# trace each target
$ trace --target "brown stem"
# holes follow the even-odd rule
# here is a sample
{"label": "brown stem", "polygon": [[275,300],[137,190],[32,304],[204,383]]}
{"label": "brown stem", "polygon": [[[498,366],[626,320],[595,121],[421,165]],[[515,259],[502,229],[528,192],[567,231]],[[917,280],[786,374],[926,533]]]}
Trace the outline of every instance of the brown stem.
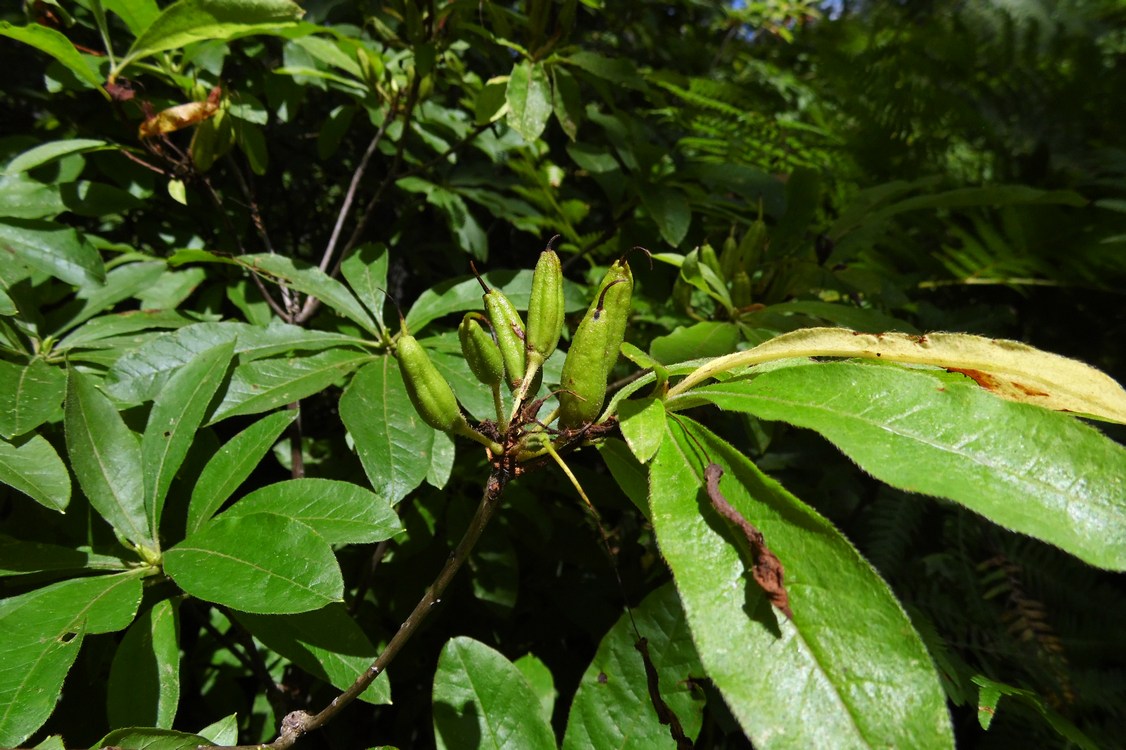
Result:
{"label": "brown stem", "polygon": [[237,750],[250,750],[254,748],[269,748],[273,750],[285,750],[293,746],[301,736],[326,724],[362,693],[384,671],[419,628],[435,606],[441,602],[441,596],[466,560],[489,522],[499,507],[501,494],[511,475],[510,471],[506,468],[494,468],[489,477],[481,501],[467,529],[435,580],[428,588],[412,612],[402,624],[383,651],[372,664],[350,687],[315,716],[302,711],[292,712],[283,719],[281,734],[269,745],[232,746]]}

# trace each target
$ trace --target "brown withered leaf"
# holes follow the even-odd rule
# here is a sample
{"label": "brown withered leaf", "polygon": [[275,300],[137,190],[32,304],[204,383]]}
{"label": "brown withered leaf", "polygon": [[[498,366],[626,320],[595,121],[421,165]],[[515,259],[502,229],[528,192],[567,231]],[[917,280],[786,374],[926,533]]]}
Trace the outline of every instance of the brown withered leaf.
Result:
{"label": "brown withered leaf", "polygon": [[724,472],[718,464],[709,463],[704,472],[707,493],[713,506],[720,515],[740,529],[750,545],[753,558],[752,575],[755,581],[766,594],[770,602],[792,620],[793,614],[789,604],[788,594],[784,586],[784,568],[781,562],[766,544],[763,534],[731,505],[722,494],[719,488],[719,482]]}
{"label": "brown withered leaf", "polygon": [[201,102],[191,102],[170,107],[146,118],[139,127],[138,136],[143,139],[162,135],[189,127],[214,116],[218,112],[222,94],[221,86],[215,86],[211,91],[206,100]]}

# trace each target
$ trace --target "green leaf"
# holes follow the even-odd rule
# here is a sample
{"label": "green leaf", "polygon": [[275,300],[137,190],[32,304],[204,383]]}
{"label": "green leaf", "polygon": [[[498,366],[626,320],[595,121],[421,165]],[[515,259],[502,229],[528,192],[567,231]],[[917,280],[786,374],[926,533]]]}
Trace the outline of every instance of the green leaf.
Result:
{"label": "green leaf", "polygon": [[668,335],[655,337],[650,346],[650,355],[663,364],[670,364],[705,357],[713,357],[734,352],[742,338],[738,325],[727,322],[702,321],[689,326],[678,326]]}
{"label": "green leaf", "polygon": [[107,713],[110,724],[116,726],[149,726],[170,729],[175,717],[180,697],[178,608],[172,600],[161,600],[140,615],[128,630],[117,648],[111,666],[107,686]]}
{"label": "green leaf", "polygon": [[343,583],[340,569],[327,542],[307,525],[278,515],[261,513],[244,517],[216,519],[163,554],[165,572],[189,594],[242,611],[263,614],[287,614],[315,610],[342,599]]}
{"label": "green leaf", "polygon": [[648,518],[650,514],[648,502],[648,473],[645,466],[639,462],[625,442],[615,438],[608,438],[598,443],[598,450],[618,486],[641,512]]}
{"label": "green leaf", "polygon": [[[709,431],[680,416],[668,419],[666,436],[650,470],[652,519],[660,550],[671,568],[702,663],[755,746],[767,750],[819,747],[953,747],[950,723],[939,681],[923,644],[887,586],[835,528]],[[794,619],[788,620],[770,606],[763,591],[752,581],[744,543],[712,509],[704,490],[705,455],[726,470],[719,487],[730,504],[762,532],[768,545],[785,567],[785,582]]]}
{"label": "green leaf", "polygon": [[977,387],[921,371],[857,363],[840,362],[774,370],[751,380],[734,380],[694,392],[722,408],[748,412],[764,419],[783,421],[820,432],[873,476],[901,489],[952,499],[1004,526],[1054,544],[1095,566],[1126,570],[1126,486],[1121,479],[1126,450],[1091,427],[1067,415],[997,398]]}
{"label": "green leaf", "polygon": [[573,76],[560,66],[554,66],[551,70],[553,86],[553,110],[557,120],[564,132],[572,142],[576,140],[578,128],[583,116],[583,106],[579,87]]}
{"label": "green leaf", "polygon": [[89,635],[115,632],[126,628],[133,620],[141,599],[143,570],[132,570],[117,574],[72,579],[51,584],[20,595],[0,600],[0,622],[23,635],[33,634],[47,638],[60,638],[69,633],[77,633],[81,628]]}
{"label": "green leaf", "polygon": [[150,728],[125,728],[112,731],[93,746],[95,750],[106,748],[143,748],[143,750],[198,750],[198,748],[207,746],[207,740],[202,736],[168,729]]}
{"label": "green leaf", "polygon": [[691,219],[691,211],[688,201],[683,192],[671,187],[640,184],[638,188],[642,203],[650,217],[656,224],[662,238],[671,246],[677,246],[685,239]]}
{"label": "green leaf", "polygon": [[[282,616],[256,615],[235,612],[235,618],[261,642],[308,673],[342,690],[351,686],[360,674],[370,666],[379,653],[342,604],[333,604],[312,612]],[[391,694],[388,678],[381,675],[358,696],[360,700],[377,705],[391,703]]]}
{"label": "green leaf", "polygon": [[565,58],[564,62],[571,64],[597,77],[614,83],[636,88],[644,88],[644,81],[637,71],[632,61],[626,58],[612,58],[594,52],[583,50]]}
{"label": "green leaf", "polygon": [[105,283],[98,285],[86,285],[79,290],[74,303],[63,310],[57,319],[51,319],[55,324],[55,335],[57,336],[91,318],[101,311],[108,309],[120,302],[136,295],[155,284],[167,268],[164,262],[152,262],[130,263],[114,268],[106,274]]}
{"label": "green leaf", "polygon": [[623,615],[601,641],[594,659],[583,675],[570,710],[562,749],[611,748],[644,750],[674,745],[668,728],[660,723],[650,695],[643,658],[637,649],[634,625],[648,643],[648,649],[658,676],[661,697],[679,721],[687,737],[696,737],[702,725],[703,692],[692,684],[704,675],[676,590],[670,582],[648,595],[630,616]]}
{"label": "green leaf", "polygon": [[145,508],[141,450],[136,435],[130,431],[115,408],[88,377],[71,367],[68,372],[67,396],[64,420],[68,453],[75,475],[92,506],[121,534],[132,542],[156,548],[155,539],[150,536]]}
{"label": "green leaf", "polygon": [[119,16],[133,35],[137,36],[154,21],[161,11],[154,0],[100,0],[101,4],[105,10],[112,12]]}
{"label": "green leaf", "polygon": [[171,310],[131,310],[125,312],[104,314],[86,322],[62,339],[55,347],[56,352],[99,346],[104,340],[135,333],[155,329],[167,328],[174,329],[197,323],[199,319]]}
{"label": "green leaf", "polygon": [[177,49],[194,42],[210,39],[228,40],[252,34],[275,33],[293,25],[305,12],[297,5],[289,0],[178,0],[164,9],[136,39],[126,55],[118,64],[118,70],[139,59],[162,51]]}
{"label": "green leaf", "polygon": [[298,416],[299,411],[288,409],[264,417],[232,438],[214,454],[202,471],[194,487],[189,504],[186,529],[188,534],[195,533],[205,524],[253,471],[275,443],[280,435]]}
{"label": "green leaf", "polygon": [[233,416],[259,413],[295,402],[342,382],[347,374],[371,361],[372,355],[352,349],[337,348],[313,354],[257,360],[238,365],[233,371],[222,402],[216,408],[209,423],[213,424]]}
{"label": "green leaf", "polygon": [[550,670],[543,662],[532,653],[528,653],[516,660],[514,664],[528,682],[539,699],[541,715],[545,722],[550,723],[554,708],[555,701],[558,694],[554,684],[554,679]]}
{"label": "green leaf", "polygon": [[145,505],[153,539],[159,539],[160,523],[164,501],[172,481],[188,452],[210,403],[226,374],[233,355],[234,343],[229,340],[206,351],[184,366],[169,379],[154,402],[141,443]]}
{"label": "green leaf", "polygon": [[165,334],[125,354],[114,363],[106,378],[105,389],[108,394],[126,403],[137,403],[154,399],[170,376],[178,369],[208,349],[231,340],[235,340],[235,352],[241,364],[293,351],[315,351],[339,346],[360,344],[361,340],[348,336],[308,330],[275,321],[266,327],[234,322],[201,323],[186,326]]}
{"label": "green leaf", "polygon": [[0,439],[0,481],[24,493],[45,507],[61,512],[67,507],[71,494],[70,475],[55,449],[46,439],[38,434],[14,444]]}
{"label": "green leaf", "polygon": [[530,144],[535,142],[542,133],[552,112],[552,87],[546,71],[542,63],[524,60],[513,67],[506,90],[506,99],[508,106],[507,123]]}
{"label": "green leaf", "polygon": [[551,726],[542,716],[538,698],[520,671],[500,653],[479,642],[467,637],[456,637],[447,642],[441,653],[434,678],[433,701],[433,717],[438,750],[446,750],[520,747],[526,750],[555,749],[556,745]]}
{"label": "green leaf", "polygon": [[435,431],[423,422],[410,402],[396,360],[389,356],[382,356],[356,373],[342,395],[339,404],[340,416],[354,442],[357,453],[372,486],[385,493],[392,503],[397,503],[422,482],[429,472]]}
{"label": "green leaf", "polygon": [[17,747],[45,723],[52,713],[61,694],[63,683],[81,648],[85,633],[81,631],[71,637],[26,639],[23,633],[14,632],[13,623],[0,619],[0,659],[5,667],[0,672],[0,746]]}
{"label": "green leaf", "polygon": [[975,675],[971,679],[980,689],[978,704],[978,718],[982,728],[988,730],[997,711],[1001,696],[1008,696],[1031,707],[1042,716],[1049,725],[1063,738],[1084,750],[1098,750],[1098,745],[1070,721],[1049,706],[1044,699],[1031,690],[1019,689],[1007,684],[990,679],[982,675]]}
{"label": "green leaf", "polygon": [[387,500],[364,488],[348,482],[316,478],[299,478],[268,485],[251,492],[222,513],[218,518],[236,518],[258,513],[273,513],[297,520],[309,526],[330,544],[345,544],[375,542],[387,539],[403,530],[401,522]]}
{"label": "green leaf", "polygon": [[366,307],[380,328],[384,326],[383,310],[386,299],[387,278],[389,255],[386,246],[382,243],[364,243],[356,248],[341,264],[341,273],[348,282],[352,291]]}
{"label": "green leaf", "polygon": [[67,210],[59,185],[41,183],[22,173],[13,175],[0,175],[0,217],[8,217],[24,219],[47,219],[55,217]]}
{"label": "green leaf", "polygon": [[235,259],[252,271],[305,294],[313,296],[370,332],[378,335],[379,331],[368,314],[352,294],[345,286],[314,266],[279,255],[265,253],[239,256]]}
{"label": "green leaf", "polygon": [[105,271],[100,254],[72,228],[49,221],[10,219],[0,220],[0,248],[12,254],[16,260],[74,286],[104,283]]}
{"label": "green leaf", "polygon": [[662,403],[653,398],[634,401],[624,401],[619,405],[620,427],[623,437],[638,461],[645,464],[655,455],[661,444],[665,431],[665,410]]}
{"label": "green leaf", "polygon": [[125,570],[128,566],[126,562],[120,558],[108,555],[96,554],[86,550],[45,543],[20,540],[0,533],[0,575],[6,576],[49,571],[80,570],[95,570],[118,571]]}
{"label": "green leaf", "polygon": [[41,25],[16,26],[6,21],[0,21],[0,34],[36,48],[51,56],[81,79],[96,88],[101,88],[102,78],[92,70],[70,40],[62,33]]}
{"label": "green leaf", "polygon": [[5,173],[10,175],[26,171],[70,155],[102,150],[114,150],[118,147],[97,139],[66,139],[44,143],[23,152],[11,160],[4,169]]}
{"label": "green leaf", "polygon": [[200,730],[197,734],[215,745],[233,745],[237,743],[238,737],[238,730],[237,713],[232,713]]}

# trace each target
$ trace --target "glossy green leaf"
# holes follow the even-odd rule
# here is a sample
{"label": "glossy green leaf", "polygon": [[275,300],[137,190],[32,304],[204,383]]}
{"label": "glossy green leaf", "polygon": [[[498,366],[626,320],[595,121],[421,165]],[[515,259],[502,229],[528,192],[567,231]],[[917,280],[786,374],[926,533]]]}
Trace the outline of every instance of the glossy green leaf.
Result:
{"label": "glossy green leaf", "polygon": [[1004,526],[1052,543],[1098,567],[1126,570],[1126,450],[1091,427],[1065,414],[997,398],[977,387],[927,372],[859,363],[840,362],[774,370],[750,380],[734,380],[695,391],[722,408],[749,412],[763,419],[784,421],[820,432],[873,476],[901,489],[949,498]]}
{"label": "glossy green leaf", "polygon": [[359,340],[353,337],[303,329],[299,327],[276,322],[264,327],[234,322],[211,322],[189,325],[167,333],[127,353],[115,362],[107,375],[105,389],[109,395],[124,402],[135,403],[154,399],[169,377],[178,369],[208,349],[225,342],[235,340],[235,353],[240,364],[293,351],[316,351],[339,346],[359,344]]}
{"label": "glossy green leaf", "polygon": [[613,83],[621,84],[632,87],[644,87],[644,81],[638,74],[634,64],[630,59],[619,57],[610,57],[594,52],[586,50],[581,50],[567,57],[565,61],[593,75]]}
{"label": "glossy green leaf", "polygon": [[100,346],[105,340],[156,329],[175,329],[198,323],[198,319],[173,310],[133,310],[124,312],[103,314],[86,322],[65,336],[55,347],[56,351],[63,351]]}
{"label": "glossy green leaf", "polygon": [[0,217],[9,217],[23,219],[52,219],[68,209],[62,198],[60,186],[55,184],[46,184],[33,179],[22,172],[12,175],[0,174]]}
{"label": "glossy green leaf", "polygon": [[165,263],[158,261],[152,262],[130,263],[116,267],[108,272],[104,284],[85,286],[78,291],[74,304],[69,306],[56,322],[55,332],[59,335],[102,312],[152,286],[160,277],[167,267]]}
{"label": "glossy green leaf", "polygon": [[50,717],[61,694],[63,683],[81,648],[85,634],[81,630],[76,634],[58,638],[43,636],[30,639],[7,620],[0,620],[0,718],[0,746],[17,747],[42,725]]}
{"label": "glossy green leaf", "polygon": [[6,576],[49,571],[82,570],[122,571],[128,567],[126,561],[118,557],[93,553],[86,549],[76,549],[59,545],[38,542],[26,541],[0,534],[0,575]]}
{"label": "glossy green leaf", "polygon": [[624,441],[614,438],[607,438],[599,443],[598,450],[615,481],[634,505],[648,518],[650,514],[648,502],[648,473],[645,465],[641,464]]}
{"label": "glossy green leaf", "polygon": [[133,618],[141,599],[141,581],[137,571],[127,573],[63,581],[0,601],[0,746],[17,746],[48,719],[59,697],[64,679],[75,659],[86,634],[113,632],[125,628]]}
{"label": "glossy green leaf", "polygon": [[133,542],[156,548],[155,540],[150,534],[145,508],[141,450],[137,436],[128,429],[117,410],[87,376],[70,367],[68,374],[68,387],[64,421],[69,459],[80,486],[93,507],[123,536]]}
{"label": "glossy green leaf", "polygon": [[237,713],[232,713],[221,719],[210,724],[197,732],[198,736],[202,737],[216,745],[236,745],[238,738],[238,728]]}
{"label": "glossy green leaf", "polygon": [[[758,748],[863,747],[952,748],[951,726],[939,681],[923,644],[888,587],[836,529],[712,433],[682,417],[668,419],[666,436],[650,470],[652,520],[661,552],[671,568],[702,663],[749,737]],[[704,490],[705,455],[725,469],[719,488],[731,505],[762,532],[767,544],[785,566],[785,583],[794,617],[792,621],[770,606],[765,595],[752,579],[743,551],[746,541],[713,511]]]}
{"label": "glossy green leaf", "polygon": [[392,503],[397,503],[422,482],[428,474],[435,431],[421,420],[410,401],[396,361],[393,357],[385,356],[379,358],[356,373],[342,395],[339,404],[341,419],[355,443],[355,448],[372,487],[387,495]]}
{"label": "glossy green leaf", "polygon": [[189,594],[242,611],[263,614],[287,614],[314,610],[342,599],[343,583],[340,569],[328,543],[307,525],[279,515],[260,513],[251,516],[217,519],[164,553],[164,571]]}
{"label": "glossy green leaf", "polygon": [[541,135],[552,112],[553,97],[551,83],[542,63],[525,60],[518,63],[513,67],[506,90],[506,99],[508,106],[507,123],[529,143],[535,142]]}
{"label": "glossy green leaf", "polygon": [[169,487],[185,458],[212,399],[223,381],[233,355],[234,343],[230,340],[207,350],[177,371],[167,382],[153,404],[141,443],[146,513],[150,524],[151,538],[158,539],[163,506]]}
{"label": "glossy green leaf", "polygon": [[191,43],[209,39],[227,40],[247,35],[276,32],[294,24],[305,12],[298,5],[288,0],[178,0],[164,9],[134,41],[124,59],[119,64],[119,69],[136,60],[162,51],[176,49]]}
{"label": "glossy green leaf", "polygon": [[1004,696],[1025,704],[1040,714],[1047,723],[1068,743],[1084,750],[1099,750],[1099,746],[1089,737],[1070,721],[1055,710],[1039,695],[1031,690],[1017,688],[1007,684],[990,679],[982,675],[974,675],[971,680],[980,688],[978,703],[978,719],[982,728],[988,730],[997,712],[1000,699]]}
{"label": "glossy green leaf", "polygon": [[557,120],[564,132],[571,141],[575,141],[580,123],[583,115],[583,106],[580,89],[574,77],[562,67],[556,65],[551,71],[553,90],[553,110]]}
{"label": "glossy green leaf", "polygon": [[13,174],[29,170],[54,161],[68,155],[108,149],[117,149],[105,141],[96,139],[66,139],[46,142],[21,153],[10,161],[5,168],[5,173]]}
{"label": "glossy green leaf", "polygon": [[266,254],[238,256],[238,261],[253,271],[302,293],[315,297],[371,333],[378,334],[378,329],[373,323],[372,318],[346,287],[316,267],[280,255]]}
{"label": "glossy green leaf", "polygon": [[154,0],[100,0],[101,4],[105,10],[114,13],[119,16],[133,35],[137,36],[155,20],[160,13],[160,9]]}
{"label": "glossy green leaf", "polygon": [[69,633],[78,633],[80,628],[90,635],[120,631],[127,627],[133,620],[141,599],[143,571],[132,570],[124,573],[71,579],[54,583],[20,595],[0,600],[0,621],[25,634],[33,633],[50,638],[60,638]]}
{"label": "glossy green leaf", "polygon": [[650,354],[663,365],[705,357],[712,357],[732,353],[743,338],[738,326],[729,322],[702,321],[688,326],[679,326],[667,335],[655,337],[650,346]]}
{"label": "glossy green leaf", "polygon": [[526,750],[555,749],[556,745],[550,724],[542,716],[538,698],[520,671],[500,653],[479,642],[467,637],[456,637],[447,642],[441,653],[434,678],[433,711],[436,744],[439,750],[521,748]]}
{"label": "glossy green leaf", "polygon": [[[347,689],[374,661],[379,653],[342,604],[333,604],[315,611],[290,615],[256,615],[236,613],[235,618],[260,641],[272,650],[283,656],[313,676],[328,683],[341,690]],[[391,703],[389,679],[382,673],[358,698],[375,705]]]}
{"label": "glossy green leaf", "polygon": [[681,191],[672,187],[648,185],[640,185],[639,190],[642,203],[650,217],[656,224],[662,238],[670,245],[676,247],[683,241],[687,233],[691,219],[691,210],[687,199]]}
{"label": "glossy green leaf", "polygon": [[38,434],[13,443],[0,439],[0,481],[24,493],[45,507],[61,512],[67,507],[71,494],[70,475],[55,449],[46,439]]}
{"label": "glossy green leaf", "polygon": [[223,399],[212,415],[210,423],[215,423],[232,416],[260,413],[293,403],[342,382],[349,373],[371,361],[371,354],[349,348],[337,348],[309,355],[266,359],[240,364],[233,371]]}
{"label": "glossy green leaf", "polygon": [[[571,707],[563,745],[564,750],[584,750],[588,748],[644,749],[677,747],[668,727],[661,724],[651,699],[643,658],[635,645],[637,639],[630,618],[624,614],[602,640],[594,659],[583,675]],[[633,622],[647,643],[650,656],[659,678],[660,696],[680,723],[686,736],[691,739],[697,736],[702,725],[703,693],[693,682],[705,676],[674,586],[670,582],[650,594],[633,612]]]}
{"label": "glossy green leaf", "polygon": [[178,608],[174,602],[168,599],[159,601],[137,618],[118,645],[111,666],[107,686],[107,713],[111,726],[150,726],[169,729],[175,717],[180,697]]}
{"label": "glossy green leaf", "polygon": [[198,531],[215,513],[253,471],[277,441],[282,432],[291,424],[298,415],[299,411],[287,409],[262,418],[232,438],[213,455],[204,468],[194,486],[188,509],[186,530],[189,535]]}
{"label": "glossy green leaf", "polygon": [[382,327],[384,323],[383,309],[386,299],[387,279],[389,256],[386,246],[381,243],[364,243],[356,248],[341,264],[341,272],[355,294],[371,314],[378,326]]}
{"label": "glossy green leaf", "polygon": [[662,403],[652,398],[624,402],[619,405],[620,428],[624,439],[639,462],[646,463],[656,454],[664,437],[665,431],[665,410]]}
{"label": "glossy green leaf", "polygon": [[152,728],[125,728],[112,731],[93,746],[95,750],[103,748],[136,748],[140,750],[197,750],[208,745],[206,739],[198,735],[168,729]]}
{"label": "glossy green leaf", "polygon": [[35,269],[51,275],[69,284],[80,286],[87,284],[99,284],[105,281],[105,270],[99,253],[72,228],[49,221],[10,219],[4,219],[0,224],[0,246],[13,255],[15,259]]}
{"label": "glossy green leaf", "polygon": [[528,653],[518,659],[513,663],[528,682],[539,699],[542,718],[550,724],[558,692],[555,687],[553,675],[548,667],[532,653]]}
{"label": "glossy green leaf", "polygon": [[38,49],[51,56],[81,79],[99,89],[103,80],[85,61],[72,42],[63,34],[53,29],[37,24],[17,26],[5,21],[0,21],[0,34]]}
{"label": "glossy green leaf", "polygon": [[364,488],[348,482],[316,478],[299,478],[268,485],[251,492],[222,513],[218,518],[233,518],[259,513],[273,513],[305,523],[331,544],[346,544],[382,541],[402,531],[402,524],[387,500]]}

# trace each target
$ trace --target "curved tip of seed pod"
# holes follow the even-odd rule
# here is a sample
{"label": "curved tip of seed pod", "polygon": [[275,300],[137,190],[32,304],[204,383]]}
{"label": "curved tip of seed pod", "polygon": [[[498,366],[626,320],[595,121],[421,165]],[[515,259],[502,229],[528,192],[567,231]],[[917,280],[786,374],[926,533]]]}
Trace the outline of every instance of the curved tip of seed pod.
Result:
{"label": "curved tip of seed pod", "polygon": [[653,267],[652,253],[646,248],[639,246],[634,246],[619,258],[619,262],[624,262],[631,253],[638,252],[644,253],[648,260],[650,269],[651,271]]}
{"label": "curved tip of seed pod", "polygon": [[395,306],[401,329],[409,334],[407,330],[405,319],[400,306],[395,297],[387,290],[380,288],[380,289],[393,304]]}
{"label": "curved tip of seed pod", "polygon": [[550,250],[554,251],[556,249],[558,242],[561,238],[561,234],[557,234],[550,238],[546,244],[545,250]]}
{"label": "curved tip of seed pod", "polygon": [[484,281],[475,266],[474,262],[471,260],[469,263],[472,272],[474,276],[478,282],[482,287],[485,293],[488,294],[491,290],[489,286]]}

